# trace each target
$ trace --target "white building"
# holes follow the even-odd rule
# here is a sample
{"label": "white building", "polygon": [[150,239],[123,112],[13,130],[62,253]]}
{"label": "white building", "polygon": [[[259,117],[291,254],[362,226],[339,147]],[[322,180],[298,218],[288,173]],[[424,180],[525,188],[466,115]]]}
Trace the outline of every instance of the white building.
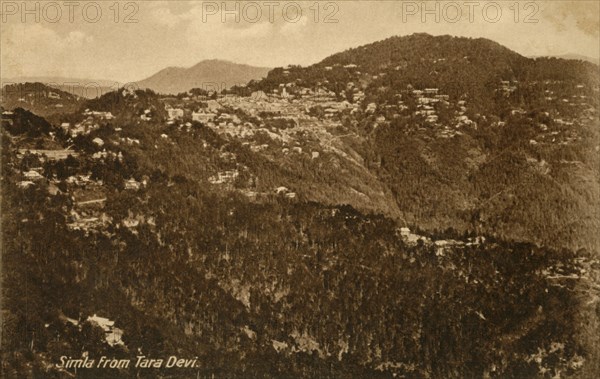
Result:
{"label": "white building", "polygon": [[212,121],[218,116],[214,113],[194,112],[192,114],[192,120],[197,122],[206,123],[210,121]]}
{"label": "white building", "polygon": [[184,113],[183,109],[177,108],[171,108],[167,109],[169,119],[172,120],[179,119],[183,118],[184,114]]}

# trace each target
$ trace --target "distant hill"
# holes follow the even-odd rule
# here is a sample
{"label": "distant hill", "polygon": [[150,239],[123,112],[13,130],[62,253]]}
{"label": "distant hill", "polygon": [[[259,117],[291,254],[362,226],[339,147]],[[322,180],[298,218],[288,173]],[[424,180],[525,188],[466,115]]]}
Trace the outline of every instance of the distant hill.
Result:
{"label": "distant hill", "polygon": [[[205,94],[165,96],[150,90],[121,89],[81,103],[78,113],[40,117],[22,109],[0,110],[3,280],[3,377],[105,377],[94,357],[119,356],[119,368],[110,369],[113,379],[139,376],[146,364],[139,352],[151,357],[195,357],[189,367],[151,369],[160,377],[323,378],[598,378],[600,356],[598,292],[600,285],[600,137],[598,69],[591,63],[553,58],[528,59],[488,40],[418,35],[394,38],[337,54],[314,66],[281,68],[230,92],[270,89],[269,96],[197,98]],[[73,96],[36,83],[8,89],[17,102],[44,110]],[[61,355],[92,358],[83,372],[79,358],[56,364]],[[69,121],[81,134],[61,133],[57,126]],[[120,364],[134,358],[141,366]],[[202,121],[193,121],[199,108]]]}
{"label": "distant hill", "polygon": [[167,94],[176,94],[187,91],[193,88],[200,88],[210,90],[215,89],[219,90],[229,88],[235,85],[245,84],[252,80],[257,80],[265,77],[270,69],[261,67],[255,67],[247,65],[234,63],[222,60],[205,60],[189,68],[175,67],[169,67],[162,70],[146,79],[136,82],[140,89],[151,89],[156,92]]}
{"label": "distant hill", "polygon": [[110,112],[117,117],[116,123],[122,121],[129,123],[134,120],[139,121],[139,116],[143,114],[145,110],[150,110],[153,117],[157,120],[161,120],[165,118],[164,104],[159,102],[159,96],[151,90],[134,90],[130,89],[122,89],[105,94],[97,98],[87,100],[82,107],[93,111]]}
{"label": "distant hill", "polygon": [[[566,55],[561,55],[555,56],[553,57],[568,60],[578,60],[592,63],[598,65],[600,65],[600,59],[582,55],[576,54],[564,54]],[[536,57],[534,58],[538,58],[540,57]]]}
{"label": "distant hill", "polygon": [[58,77],[36,76],[23,76],[25,77],[3,78],[1,85],[28,83],[42,83],[47,86],[59,89],[72,94],[76,96],[90,99],[95,98],[121,87],[124,84],[113,80],[82,78]]}
{"label": "distant hill", "polygon": [[[600,241],[595,232],[600,224],[600,216],[597,212],[598,170],[598,89],[600,82],[597,66],[585,61],[549,57],[527,58],[491,40],[420,34],[394,37],[337,53],[312,66],[291,66],[272,70],[266,78],[239,89],[242,94],[260,90],[276,95],[283,84],[290,96],[301,97],[306,89],[332,94],[337,100],[360,101],[359,109],[365,110],[347,119],[346,124],[366,138],[371,149],[371,170],[390,188],[405,219],[424,228],[439,229],[477,230],[515,240],[523,240],[558,247],[598,249]],[[458,116],[474,122],[466,128],[456,121]],[[416,95],[427,89],[442,97]],[[424,121],[423,113],[436,115],[433,122]]]}
{"label": "distant hill", "polygon": [[252,89],[269,92],[277,88],[283,83],[294,83],[306,87],[313,87],[321,84],[330,90],[339,94],[346,89],[348,83],[359,83],[364,87],[369,86],[368,92],[377,93],[379,88],[387,87],[391,89],[392,94],[405,90],[409,84],[415,88],[436,88],[454,98],[467,97],[471,98],[471,105],[482,111],[494,105],[493,93],[501,80],[529,81],[559,79],[564,76],[568,76],[570,80],[585,82],[592,78],[597,83],[597,67],[587,62],[550,58],[531,59],[523,56],[491,40],[445,36],[434,36],[423,33],[418,33],[407,36],[396,36],[335,54],[314,65],[306,67],[295,66],[273,69],[264,80],[251,84]]}
{"label": "distant hill", "polygon": [[51,87],[39,82],[29,83],[8,84],[2,86],[2,95],[0,98],[0,103],[2,107],[9,110],[17,108],[22,108],[44,117],[61,113],[70,113],[76,111],[80,107],[83,102],[83,98],[57,88]]}

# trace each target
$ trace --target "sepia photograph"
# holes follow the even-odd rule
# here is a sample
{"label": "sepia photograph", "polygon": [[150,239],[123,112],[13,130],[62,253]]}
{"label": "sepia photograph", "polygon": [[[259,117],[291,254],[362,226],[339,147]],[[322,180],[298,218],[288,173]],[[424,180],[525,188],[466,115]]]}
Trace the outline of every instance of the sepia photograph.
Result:
{"label": "sepia photograph", "polygon": [[307,1],[195,0],[0,0],[0,378],[18,379],[599,379],[600,371],[600,0],[311,0]]}

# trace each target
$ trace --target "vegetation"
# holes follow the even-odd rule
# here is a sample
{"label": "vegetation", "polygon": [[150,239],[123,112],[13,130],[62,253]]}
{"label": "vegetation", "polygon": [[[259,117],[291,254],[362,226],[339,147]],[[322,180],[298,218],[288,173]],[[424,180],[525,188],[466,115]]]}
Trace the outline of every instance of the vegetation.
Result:
{"label": "vegetation", "polygon": [[[509,378],[598,377],[600,366],[599,268],[600,186],[598,78],[589,64],[551,59],[527,59],[490,41],[415,35],[393,38],[337,54],[314,66],[273,69],[265,79],[228,91],[247,96],[260,89],[270,93],[284,86],[296,99],[310,91],[317,100],[305,108],[279,97],[279,111],[216,105],[202,88],[165,99],[152,91],[119,90],[85,102],[72,98],[64,113],[39,113],[29,104],[2,103],[2,378],[134,377],[369,378]],[[97,359],[103,356],[133,360],[131,366],[118,369],[66,368],[57,365],[62,357]],[[185,369],[144,369],[133,365],[139,356],[197,358],[199,365]],[[441,97],[431,106],[438,121],[427,121],[421,90],[434,87]],[[93,320],[94,315],[110,319],[123,334],[119,343]],[[202,123],[191,120],[190,111],[206,110],[210,101],[213,121]],[[185,107],[184,117],[168,119],[167,106]],[[346,100],[355,106],[331,113],[331,107]],[[55,150],[55,157],[44,156],[37,150]]]}

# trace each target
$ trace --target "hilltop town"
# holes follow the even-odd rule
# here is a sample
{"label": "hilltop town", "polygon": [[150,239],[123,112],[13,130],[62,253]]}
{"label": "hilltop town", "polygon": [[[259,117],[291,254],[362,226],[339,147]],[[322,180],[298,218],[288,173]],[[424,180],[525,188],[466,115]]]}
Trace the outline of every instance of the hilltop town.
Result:
{"label": "hilltop town", "polygon": [[[598,304],[599,196],[599,78],[585,79],[596,68],[584,62],[525,58],[489,41],[418,35],[393,38],[338,54],[310,67],[291,66],[273,69],[266,78],[218,92],[196,87],[175,95],[124,87],[87,101],[38,83],[11,87],[2,94],[2,179],[3,231],[14,238],[4,240],[8,305],[6,322],[28,338],[9,340],[15,355],[6,358],[15,378],[32,370],[57,377],[69,377],[73,372],[52,364],[59,356],[148,356],[179,352],[197,356],[206,366],[182,371],[184,376],[209,375],[267,377],[483,377],[564,376],[586,372],[597,340],[596,326],[587,324]],[[133,369],[114,370],[115,378],[136,375]],[[23,278],[45,284],[23,290]],[[421,52],[417,54],[390,55],[389,51]]]}
{"label": "hilltop town", "polygon": [[[410,84],[385,101],[372,102],[365,93],[371,90],[367,82],[385,75],[363,75],[356,63],[323,67],[325,72],[343,70],[362,78],[357,82],[340,83],[342,90],[337,93],[329,89],[327,80],[312,87],[305,87],[295,81],[282,83],[268,93],[258,89],[247,96],[239,94],[243,87],[222,94],[198,89],[168,97],[127,89],[103,97],[133,103],[134,113],[129,112],[119,120],[108,110],[83,109],[80,114],[65,114],[56,131],[36,142],[35,147],[27,140],[17,143],[22,180],[17,183],[22,190],[36,185],[41,180],[47,182],[49,195],[67,194],[74,207],[68,215],[70,228],[88,231],[106,227],[114,221],[103,211],[109,189],[99,173],[112,165],[123,165],[124,157],[134,150],[156,149],[170,151],[177,147],[177,141],[189,134],[194,136],[210,131],[227,143],[235,143],[242,150],[257,154],[272,162],[306,161],[312,168],[327,165],[340,168],[348,166],[362,174],[353,177],[354,185],[346,191],[346,201],[360,209],[375,210],[406,221],[399,208],[387,208],[392,200],[384,185],[378,193],[360,190],[372,186],[372,168],[381,164],[366,159],[351,145],[367,143],[357,125],[373,134],[379,129],[398,129],[398,122],[406,123],[400,131],[408,135],[416,135],[426,140],[459,138],[477,133],[479,128],[503,128],[508,123],[528,123],[527,141],[532,151],[524,163],[544,176],[557,169],[535,152],[551,146],[566,146],[582,143],[582,126],[598,120],[597,108],[588,99],[598,93],[598,86],[554,80],[527,82],[500,80],[493,91],[496,98],[509,100],[521,91],[538,91],[540,100],[550,111],[533,111],[514,106],[506,111],[506,119],[475,114],[469,107],[468,96],[452,99],[437,88],[417,88]],[[283,177],[280,182],[266,180],[237,158],[240,153],[215,150],[206,140],[201,139],[202,149],[213,153],[218,161],[204,179],[217,189],[239,192],[253,201],[281,196],[290,200],[297,199],[323,201],[298,185],[291,185]],[[20,88],[17,104],[30,108],[40,96],[56,100],[74,101],[72,96],[39,86],[40,92],[32,93],[29,86]],[[136,192],[148,184],[149,176],[138,174],[123,178],[117,187]],[[131,123],[157,131],[154,139],[135,138],[124,126]],[[127,227],[137,226],[140,221],[152,223],[152,219],[130,213],[121,223]],[[4,110],[2,116],[3,124],[10,128],[22,122],[12,111]],[[568,168],[586,166],[582,161],[562,158],[552,164]],[[325,196],[331,204],[344,203],[338,190]],[[283,78],[290,75],[290,70],[282,70]],[[599,145],[594,145],[592,151],[599,152]],[[54,148],[39,148],[40,143]],[[11,87],[11,94],[18,90]]]}

